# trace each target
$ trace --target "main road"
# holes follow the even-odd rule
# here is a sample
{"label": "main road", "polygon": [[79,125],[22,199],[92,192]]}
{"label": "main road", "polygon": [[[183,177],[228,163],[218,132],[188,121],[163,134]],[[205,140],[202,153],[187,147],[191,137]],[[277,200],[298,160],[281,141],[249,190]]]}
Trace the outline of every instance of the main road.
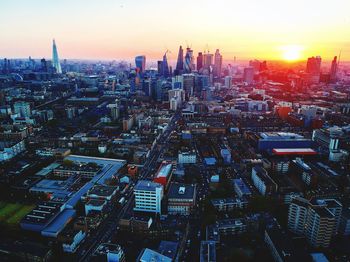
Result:
{"label": "main road", "polygon": [[[121,210],[116,206],[112,207],[112,209],[109,213],[107,217],[102,223],[94,234],[87,237],[84,242],[80,246],[76,254],[79,262],[89,261],[96,250],[101,243],[108,242],[111,238],[113,234],[117,229],[118,225],[118,221],[123,217],[126,211],[130,209],[134,201],[134,197],[133,190],[129,189],[126,196],[125,195],[126,202]],[[155,145],[151,150],[149,156],[146,160],[144,164],[141,172],[138,178],[140,180],[147,179],[151,179],[151,172],[156,165],[159,157],[164,150],[167,145],[168,140],[170,135],[176,126],[176,122],[180,119],[180,111],[177,111],[171,119],[165,131],[158,138],[157,142],[160,146]],[[134,183],[131,184],[134,186]]]}

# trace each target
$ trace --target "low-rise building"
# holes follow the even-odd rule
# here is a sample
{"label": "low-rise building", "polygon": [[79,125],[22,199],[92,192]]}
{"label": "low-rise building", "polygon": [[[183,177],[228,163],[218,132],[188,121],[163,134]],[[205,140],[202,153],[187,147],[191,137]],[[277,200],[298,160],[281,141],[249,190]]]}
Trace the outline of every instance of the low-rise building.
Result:
{"label": "low-rise building", "polygon": [[211,201],[213,205],[218,211],[223,212],[233,211],[233,210],[246,208],[248,204],[248,202],[246,199],[242,198],[225,198],[223,199],[212,199]]}
{"label": "low-rise building", "polygon": [[241,198],[244,196],[251,196],[252,193],[248,187],[241,178],[237,179],[233,179],[233,185],[235,193]]}
{"label": "low-rise building", "polygon": [[169,214],[173,214],[190,215],[191,212],[195,204],[196,196],[196,187],[195,185],[191,185],[176,183],[171,183],[167,197],[168,199],[168,212]]}
{"label": "low-rise building", "polygon": [[195,164],[197,160],[196,157],[196,153],[193,149],[192,151],[180,151],[178,154],[178,163],[181,164]]}

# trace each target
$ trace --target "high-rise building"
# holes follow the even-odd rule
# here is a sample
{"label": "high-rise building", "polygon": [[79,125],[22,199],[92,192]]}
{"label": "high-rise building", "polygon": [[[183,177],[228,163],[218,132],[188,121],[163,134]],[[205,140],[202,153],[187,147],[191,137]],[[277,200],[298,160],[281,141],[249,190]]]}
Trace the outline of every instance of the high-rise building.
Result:
{"label": "high-rise building", "polygon": [[183,89],[185,93],[185,97],[187,101],[191,96],[192,96],[194,92],[195,80],[195,75],[193,74],[184,74],[183,77]]}
{"label": "high-rise building", "polygon": [[199,52],[197,58],[197,71],[200,71],[202,69],[203,65],[203,56],[202,52]]}
{"label": "high-rise building", "polygon": [[179,49],[177,61],[176,68],[176,73],[174,74],[181,74],[183,70],[184,66],[184,64],[183,49],[181,45],[179,48]]}
{"label": "high-rise building", "polygon": [[135,186],[134,190],[135,200],[135,204],[134,211],[148,212],[157,213],[161,214],[161,202],[163,198],[164,192],[163,187],[161,184],[149,181],[144,180],[140,180]]}
{"label": "high-rise building", "polygon": [[331,82],[335,82],[337,79],[337,71],[338,67],[337,56],[334,56],[334,57],[331,64],[330,76],[330,80]]}
{"label": "high-rise building", "polygon": [[190,73],[192,71],[193,67],[193,52],[191,48],[190,50],[189,46],[186,50],[185,61],[184,65],[184,69],[185,73]]}
{"label": "high-rise building", "polygon": [[10,60],[6,58],[4,58],[3,63],[3,68],[2,70],[4,74],[7,74],[11,72],[11,67]]}
{"label": "high-rise building", "polygon": [[222,61],[223,59],[221,54],[220,53],[219,49],[216,49],[215,55],[214,58],[214,74],[216,77],[220,77],[221,76],[222,66]]}
{"label": "high-rise building", "polygon": [[226,76],[224,80],[225,80],[225,87],[230,88],[232,87],[232,77],[230,76]]}
{"label": "high-rise building", "polygon": [[18,101],[14,103],[14,113],[16,114],[20,114],[21,117],[30,117],[31,115],[31,108],[30,103],[22,101]]}
{"label": "high-rise building", "polygon": [[306,72],[308,75],[308,82],[311,83],[319,83],[320,79],[321,67],[321,57],[319,56],[315,56],[317,57],[312,57],[307,60]]}
{"label": "high-rise building", "polygon": [[162,73],[164,77],[168,77],[170,75],[169,70],[169,68],[167,58],[167,52],[163,55],[162,68]]}
{"label": "high-rise building", "polygon": [[305,228],[308,212],[309,203],[310,202],[305,199],[300,197],[295,197],[292,201],[289,207],[288,218],[288,229],[295,233],[300,235],[304,234]]}
{"label": "high-rise building", "polygon": [[135,63],[136,67],[140,73],[143,73],[145,71],[146,61],[146,57],[143,55],[139,56],[136,56],[135,59]]}
{"label": "high-rise building", "polygon": [[61,74],[62,72],[62,71],[59,59],[57,48],[55,41],[55,39],[53,39],[53,43],[52,56],[52,64],[56,71],[56,73]]}
{"label": "high-rise building", "polygon": [[252,67],[246,67],[248,68],[244,68],[243,81],[247,83],[247,84],[251,84],[253,82],[254,78],[254,68]]}
{"label": "high-rise building", "polygon": [[120,114],[120,107],[118,99],[116,99],[115,103],[111,104],[108,104],[107,106],[110,110],[111,117],[113,120],[117,120],[119,118]]}
{"label": "high-rise building", "polygon": [[326,207],[316,207],[314,208],[309,208],[305,232],[306,237],[310,244],[315,247],[322,247],[326,248],[329,247],[333,232],[334,228],[336,226],[336,222],[334,214]]}
{"label": "high-rise building", "polygon": [[48,72],[47,62],[44,57],[43,59],[42,57],[41,62],[41,70],[44,72]]}
{"label": "high-rise building", "polygon": [[163,62],[164,61],[159,61],[161,60],[157,61],[157,71],[159,75],[163,75],[163,70],[162,72],[163,68],[163,64],[162,66]]}
{"label": "high-rise building", "polygon": [[330,243],[332,236],[336,234],[340,225],[342,210],[342,206],[336,199],[321,199],[310,201],[300,197],[296,197],[291,203],[289,207],[288,220],[288,229],[297,234],[304,234],[311,245],[315,247],[328,247]]}
{"label": "high-rise building", "polygon": [[213,63],[213,54],[211,54],[208,52],[209,53],[204,53],[203,66],[205,69],[209,69],[210,67]]}

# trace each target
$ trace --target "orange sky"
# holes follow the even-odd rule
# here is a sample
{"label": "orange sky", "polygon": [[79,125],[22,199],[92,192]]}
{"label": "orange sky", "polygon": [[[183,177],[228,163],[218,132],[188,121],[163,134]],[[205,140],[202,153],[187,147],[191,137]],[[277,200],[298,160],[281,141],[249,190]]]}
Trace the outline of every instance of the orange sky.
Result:
{"label": "orange sky", "polygon": [[219,47],[225,59],[231,59],[235,56],[239,59],[283,59],[286,46],[300,46],[300,60],[313,55],[321,55],[324,60],[329,60],[342,49],[342,60],[350,60],[350,0],[283,0],[234,0],[194,0],[190,1],[178,0],[67,0],[54,1],[41,0],[0,0],[0,57],[26,57],[30,55],[35,58],[51,57],[51,42],[53,37],[57,40],[60,58],[113,59],[129,59],[139,54],[145,54],[148,59],[160,59],[166,49],[171,50],[170,59],[176,59],[178,47],[181,43],[184,47],[189,43],[196,53],[207,48],[212,52]]}

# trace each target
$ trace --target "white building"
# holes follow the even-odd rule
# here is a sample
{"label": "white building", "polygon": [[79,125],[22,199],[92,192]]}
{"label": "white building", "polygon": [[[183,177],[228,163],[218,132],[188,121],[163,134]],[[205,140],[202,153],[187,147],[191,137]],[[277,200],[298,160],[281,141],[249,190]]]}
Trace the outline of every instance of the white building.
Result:
{"label": "white building", "polygon": [[161,202],[163,198],[164,193],[163,186],[160,184],[149,181],[144,180],[140,180],[136,185],[134,189],[135,200],[135,204],[134,211],[148,212],[157,213],[161,214]]}
{"label": "white building", "polygon": [[66,240],[63,244],[62,242],[63,251],[67,253],[74,253],[83,239],[85,238],[86,234],[85,232],[81,230],[77,231],[73,230],[72,232],[68,232],[65,234]]}
{"label": "white building", "polygon": [[307,218],[309,203],[310,202],[305,199],[300,197],[295,197],[297,198],[293,199],[289,207],[288,220],[288,229],[295,233],[300,235],[304,234],[305,226]]}
{"label": "white building", "polygon": [[14,143],[10,141],[0,141],[0,161],[5,161],[10,159],[14,157],[25,150],[25,144],[23,139],[22,141],[15,143]]}
{"label": "white building", "polygon": [[21,101],[19,101],[14,103],[14,112],[15,114],[19,114],[22,117],[30,117],[31,115],[31,110],[30,103]]}
{"label": "white building", "polygon": [[178,154],[178,163],[181,164],[195,164],[196,162],[196,153],[193,149],[193,151],[189,151],[183,152],[180,151]]}
{"label": "white building", "polygon": [[301,234],[305,235],[310,244],[315,247],[328,247],[332,238],[337,232],[339,227],[341,232],[342,224],[341,218],[342,206],[336,199],[325,199],[310,201],[300,197],[296,197],[290,204],[288,218],[288,229],[297,234]]}
{"label": "white building", "polygon": [[270,194],[276,191],[277,191],[277,185],[270,177],[265,169],[259,166],[256,166],[252,168],[251,178],[253,182],[254,185],[262,195],[265,195]]}

